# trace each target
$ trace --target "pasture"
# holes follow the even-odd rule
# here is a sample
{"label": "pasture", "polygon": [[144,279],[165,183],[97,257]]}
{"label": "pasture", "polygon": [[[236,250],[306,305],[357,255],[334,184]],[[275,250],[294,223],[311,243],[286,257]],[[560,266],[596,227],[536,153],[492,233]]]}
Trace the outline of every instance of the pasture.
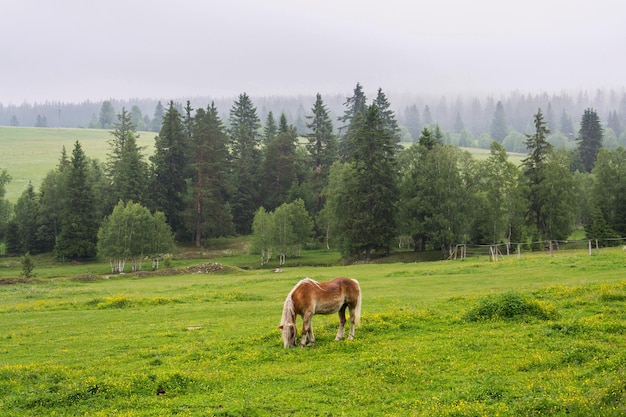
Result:
{"label": "pasture", "polygon": [[[0,169],[6,169],[13,179],[6,187],[6,199],[15,203],[30,181],[37,191],[44,177],[57,166],[64,145],[69,158],[70,157],[76,141],[80,142],[84,152],[90,158],[104,162],[110,149],[108,141],[111,137],[111,130],[91,129],[10,127],[0,126]],[[145,147],[146,156],[153,152],[155,132],[139,132],[138,146]]]}
{"label": "pasture", "polygon": [[[624,275],[626,256],[621,250],[605,249],[588,256],[586,251],[561,253],[551,258],[544,253],[507,258],[492,264],[483,256],[472,260],[314,267],[319,256],[326,262],[334,254],[305,252],[299,266],[290,266],[277,273],[273,269],[241,269],[237,266],[253,260],[241,255],[173,262],[179,273],[108,276],[107,264],[57,265],[41,261],[33,281],[0,286],[0,414],[9,416],[72,415],[109,416],[344,416],[539,416],[622,416],[626,411],[626,281]],[[313,316],[316,345],[306,348],[284,349],[278,328],[284,298],[296,282],[306,276],[322,281],[342,275],[358,279],[364,295],[361,322],[353,341],[334,342],[338,316]],[[17,277],[16,260],[4,259],[0,261],[0,277]],[[479,320],[470,313],[495,302],[501,308],[497,314]],[[544,318],[529,314],[514,301],[522,299],[550,314]],[[224,266],[207,273],[191,273],[202,269],[187,267],[204,262],[216,262]]]}

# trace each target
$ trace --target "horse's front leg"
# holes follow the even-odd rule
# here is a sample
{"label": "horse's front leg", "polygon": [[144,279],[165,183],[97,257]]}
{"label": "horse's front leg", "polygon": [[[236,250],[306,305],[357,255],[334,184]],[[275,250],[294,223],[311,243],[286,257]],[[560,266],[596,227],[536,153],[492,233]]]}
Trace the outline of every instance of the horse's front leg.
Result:
{"label": "horse's front leg", "polygon": [[338,313],[339,319],[339,327],[338,332],[335,339],[337,341],[342,340],[344,336],[344,331],[346,320],[345,312],[346,308],[345,304],[343,307],[339,309]]}
{"label": "horse's front leg", "polygon": [[[303,323],[301,343],[300,346],[303,347],[312,345],[315,341],[312,329],[312,320],[313,312],[307,312],[303,314]],[[307,345],[307,336],[309,340]]]}

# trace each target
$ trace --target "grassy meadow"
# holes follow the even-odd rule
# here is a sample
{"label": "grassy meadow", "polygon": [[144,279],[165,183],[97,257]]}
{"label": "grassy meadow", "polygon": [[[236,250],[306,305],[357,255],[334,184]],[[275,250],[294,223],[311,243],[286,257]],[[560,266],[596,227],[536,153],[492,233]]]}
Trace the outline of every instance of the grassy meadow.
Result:
{"label": "grassy meadow", "polygon": [[[88,129],[53,128],[13,127],[0,126],[0,169],[6,169],[13,179],[6,187],[6,197],[10,202],[15,202],[26,188],[30,180],[38,190],[39,185],[48,172],[57,166],[64,145],[69,157],[76,141],[80,142],[84,152],[90,158],[105,161],[110,148],[107,142],[111,138],[110,130]],[[153,151],[155,132],[138,132],[139,136],[138,145],[146,148],[148,155]]]}
{"label": "grassy meadow", "polygon": [[[179,255],[169,271],[111,276],[104,263],[57,264],[46,258],[37,258],[36,277],[29,281],[18,279],[19,265],[16,259],[0,259],[0,305],[0,415],[5,416],[173,416],[591,416],[622,416],[626,411],[626,282],[624,278],[625,252],[607,248],[589,256],[586,251],[562,252],[550,257],[544,253],[505,258],[495,264],[483,256],[467,260],[337,266],[338,254],[324,251],[307,252],[277,273],[273,264],[264,269],[251,269],[258,259],[226,248],[197,258]],[[345,275],[359,280],[364,295],[362,322],[353,341],[335,342],[337,315],[313,317],[316,345],[308,348],[284,349],[278,328],[284,298],[299,279],[307,276],[321,281]],[[219,265],[209,273],[194,273],[198,264]]]}
{"label": "grassy meadow", "polygon": [[[6,169],[12,177],[12,181],[6,186],[6,199],[15,203],[31,181],[37,190],[42,180],[58,163],[64,145],[69,157],[77,139],[89,158],[105,161],[110,150],[108,142],[111,136],[111,130],[91,129],[14,127],[0,126],[0,169]],[[152,154],[156,132],[138,132],[139,136],[138,145],[145,148],[146,155]],[[463,148],[468,151],[478,160],[489,157],[490,151],[485,149]],[[510,160],[519,165],[525,155],[514,153],[510,153]]]}

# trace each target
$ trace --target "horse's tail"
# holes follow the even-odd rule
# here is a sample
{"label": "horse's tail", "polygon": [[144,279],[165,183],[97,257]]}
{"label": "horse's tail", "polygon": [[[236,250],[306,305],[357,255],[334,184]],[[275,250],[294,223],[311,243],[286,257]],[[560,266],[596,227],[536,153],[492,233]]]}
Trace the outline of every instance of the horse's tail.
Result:
{"label": "horse's tail", "polygon": [[354,311],[355,325],[359,325],[360,323],[361,310],[362,298],[362,294],[360,286],[357,280],[353,279],[356,285],[358,290],[358,294],[357,301]]}

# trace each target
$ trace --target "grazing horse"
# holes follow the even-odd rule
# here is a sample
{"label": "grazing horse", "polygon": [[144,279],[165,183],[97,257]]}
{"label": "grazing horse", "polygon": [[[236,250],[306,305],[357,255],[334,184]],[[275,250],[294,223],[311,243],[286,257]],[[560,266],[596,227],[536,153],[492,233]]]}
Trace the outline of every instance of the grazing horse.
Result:
{"label": "grazing horse", "polygon": [[360,321],[361,303],[362,297],[359,283],[355,279],[343,278],[336,278],[327,282],[318,282],[306,277],[294,286],[286,298],[283,309],[281,323],[278,327],[282,330],[282,335],[285,348],[296,346],[297,331],[296,326],[296,316],[300,315],[303,320],[301,347],[312,345],[315,341],[311,323],[313,314],[329,314],[338,312],[340,322],[338,332],[335,340],[341,340],[344,335],[344,328],[346,321],[345,311],[348,307],[350,314],[350,329],[348,340],[353,340],[355,331],[355,327]]}

